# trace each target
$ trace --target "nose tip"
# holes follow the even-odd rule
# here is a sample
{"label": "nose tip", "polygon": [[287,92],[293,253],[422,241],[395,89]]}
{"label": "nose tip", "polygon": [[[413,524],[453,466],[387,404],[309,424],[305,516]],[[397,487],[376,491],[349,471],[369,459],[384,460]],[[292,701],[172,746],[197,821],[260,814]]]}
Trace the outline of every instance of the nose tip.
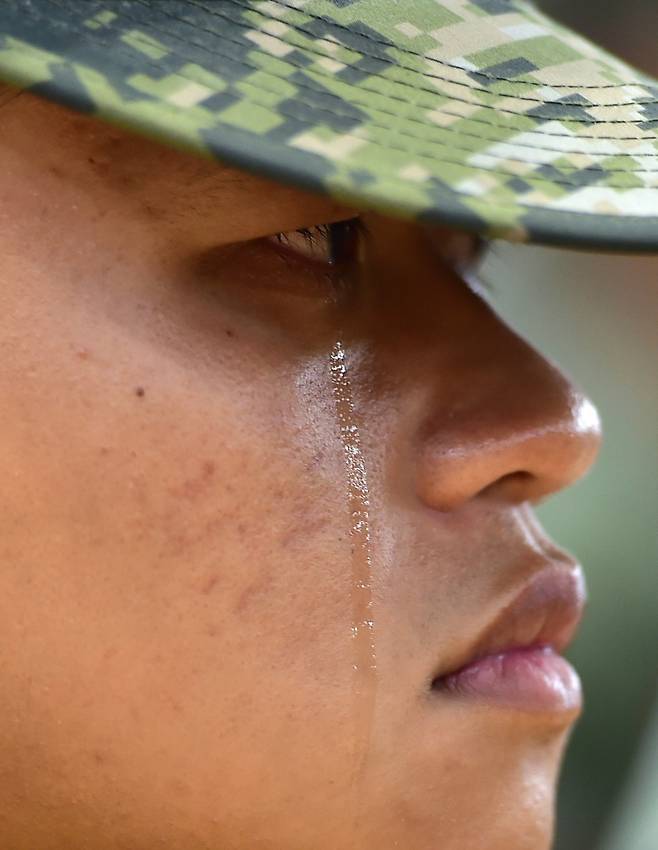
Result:
{"label": "nose tip", "polygon": [[418,479],[420,496],[429,506],[442,511],[450,511],[477,497],[508,503],[536,502],[571,485],[585,474],[595,459],[601,444],[601,424],[596,408],[583,394],[577,391],[558,373],[549,366],[551,374],[547,387],[538,385],[525,395],[525,405],[510,404],[502,393],[497,403],[479,407],[471,405],[448,418],[449,427],[437,429],[433,437],[426,441],[421,456]]}

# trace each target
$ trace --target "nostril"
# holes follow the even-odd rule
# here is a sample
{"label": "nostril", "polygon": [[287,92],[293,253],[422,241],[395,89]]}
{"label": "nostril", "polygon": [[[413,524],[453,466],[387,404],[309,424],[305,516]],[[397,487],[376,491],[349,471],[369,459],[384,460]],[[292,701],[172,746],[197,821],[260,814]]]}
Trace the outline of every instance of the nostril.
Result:
{"label": "nostril", "polygon": [[478,495],[485,498],[495,499],[500,501],[516,503],[527,500],[533,501],[535,489],[539,498],[539,483],[536,476],[526,470],[519,470],[503,475],[482,489]]}

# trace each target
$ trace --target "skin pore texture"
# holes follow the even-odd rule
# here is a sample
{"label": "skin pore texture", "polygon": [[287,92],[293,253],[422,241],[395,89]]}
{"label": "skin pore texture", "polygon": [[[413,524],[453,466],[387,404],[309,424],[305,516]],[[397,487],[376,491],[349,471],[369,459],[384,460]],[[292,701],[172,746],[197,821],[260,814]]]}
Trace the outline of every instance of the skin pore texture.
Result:
{"label": "skin pore texture", "polygon": [[[600,441],[595,413],[565,377],[503,323],[441,256],[454,235],[366,213],[358,268],[344,272],[266,236],[355,216],[337,203],[177,152],[26,95],[4,105],[0,126],[0,462],[5,483],[0,491],[0,845],[7,850],[348,850],[547,850],[551,841],[556,778],[567,735],[579,711],[526,712],[438,693],[430,687],[547,563],[571,564],[532,519],[530,504],[574,482],[591,464]],[[364,554],[375,672],[355,671],[355,559]],[[368,532],[359,539],[352,512],[360,497]]]}

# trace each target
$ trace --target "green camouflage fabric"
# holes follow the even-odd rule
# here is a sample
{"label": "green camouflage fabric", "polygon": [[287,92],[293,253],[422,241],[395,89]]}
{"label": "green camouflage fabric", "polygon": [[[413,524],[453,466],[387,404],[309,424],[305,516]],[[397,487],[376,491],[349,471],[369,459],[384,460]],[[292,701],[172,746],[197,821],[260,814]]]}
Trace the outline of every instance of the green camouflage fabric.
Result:
{"label": "green camouflage fabric", "polygon": [[324,193],[359,209],[374,209],[400,217],[455,224],[494,237],[615,250],[658,251],[658,83],[549,19],[526,0],[0,0],[0,79],[151,137],[273,178]]}

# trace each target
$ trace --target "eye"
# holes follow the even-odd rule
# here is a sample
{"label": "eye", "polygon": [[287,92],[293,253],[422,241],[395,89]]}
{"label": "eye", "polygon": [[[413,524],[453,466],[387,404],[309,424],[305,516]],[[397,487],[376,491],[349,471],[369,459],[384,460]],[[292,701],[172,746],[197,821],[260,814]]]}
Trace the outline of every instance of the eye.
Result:
{"label": "eye", "polygon": [[270,238],[275,240],[278,245],[286,251],[314,262],[335,267],[356,260],[358,256],[359,236],[364,227],[363,223],[357,218],[327,224],[322,224],[287,232],[281,232]]}
{"label": "eye", "polygon": [[[325,271],[340,270],[341,266],[348,267],[359,260],[361,239],[369,231],[361,219],[354,218],[334,223],[317,225],[286,232],[281,232],[269,237],[284,255],[290,259],[315,265]],[[474,291],[483,296],[492,287],[480,278],[479,272],[489,243],[478,235],[448,227],[428,226],[424,229],[431,247],[441,264],[451,268]]]}

